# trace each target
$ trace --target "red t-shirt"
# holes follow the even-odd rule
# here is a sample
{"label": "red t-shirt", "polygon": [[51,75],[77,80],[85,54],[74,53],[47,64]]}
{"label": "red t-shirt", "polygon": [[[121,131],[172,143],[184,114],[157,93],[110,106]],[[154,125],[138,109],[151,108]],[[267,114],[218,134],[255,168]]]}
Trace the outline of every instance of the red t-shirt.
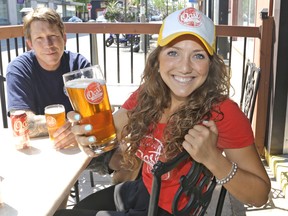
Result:
{"label": "red t-shirt", "polygon": [[[229,99],[228,99],[219,104],[219,110],[225,115],[221,116],[221,121],[215,121],[218,129],[218,141],[217,146],[219,149],[234,148],[241,148],[254,144],[254,139],[253,132],[249,121],[243,112],[239,108],[238,104]],[[153,133],[154,134],[147,134],[141,141],[137,156],[144,161],[142,171],[142,175],[143,181],[149,193],[151,194],[153,177],[151,170],[154,164],[159,160],[164,161],[161,155],[164,144],[162,141],[163,132],[166,124],[158,123],[157,127]],[[171,213],[172,213],[172,205],[173,199],[179,187],[179,181],[180,177],[187,174],[193,162],[188,162],[190,163],[181,164],[176,168],[170,172],[165,174],[162,176],[161,189],[158,205],[162,208]],[[129,98],[121,107],[125,109],[130,110],[136,106],[137,102],[137,90]],[[187,201],[184,197],[180,202],[179,206],[180,208],[186,205]],[[218,113],[212,112],[212,119],[219,119]]]}

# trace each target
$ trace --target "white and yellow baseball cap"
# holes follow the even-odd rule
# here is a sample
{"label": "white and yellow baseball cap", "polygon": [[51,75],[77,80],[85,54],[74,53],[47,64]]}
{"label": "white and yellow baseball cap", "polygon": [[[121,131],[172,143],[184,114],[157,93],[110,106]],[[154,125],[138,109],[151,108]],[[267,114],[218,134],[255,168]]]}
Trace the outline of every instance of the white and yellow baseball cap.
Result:
{"label": "white and yellow baseball cap", "polygon": [[158,45],[162,47],[166,45],[178,37],[182,35],[189,34],[193,35],[200,39],[210,55],[212,55],[215,50],[215,26],[212,20],[205,15],[201,12],[194,8],[190,7],[189,8],[185,8],[174,12],[167,16],[163,22],[162,26],[161,26],[158,38]]}

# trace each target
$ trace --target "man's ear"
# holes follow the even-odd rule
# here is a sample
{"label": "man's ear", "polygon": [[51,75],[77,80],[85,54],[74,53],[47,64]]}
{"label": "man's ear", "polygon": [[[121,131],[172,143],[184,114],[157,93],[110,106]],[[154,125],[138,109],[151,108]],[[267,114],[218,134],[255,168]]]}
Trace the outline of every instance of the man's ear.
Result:
{"label": "man's ear", "polygon": [[64,42],[64,46],[66,46],[67,38],[67,36],[65,32],[63,36]]}
{"label": "man's ear", "polygon": [[31,40],[28,39],[26,40],[27,50],[32,50],[33,48]]}

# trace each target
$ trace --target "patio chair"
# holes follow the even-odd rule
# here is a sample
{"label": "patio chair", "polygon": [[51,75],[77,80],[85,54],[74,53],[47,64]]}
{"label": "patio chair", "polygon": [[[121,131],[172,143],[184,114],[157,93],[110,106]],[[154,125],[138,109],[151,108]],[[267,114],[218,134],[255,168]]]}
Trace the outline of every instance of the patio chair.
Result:
{"label": "patio chair", "polygon": [[2,71],[0,71],[0,101],[1,105],[0,103],[1,110],[2,112],[1,113],[2,117],[3,125],[4,128],[8,128],[7,110],[6,107],[5,90],[5,85],[4,87],[6,79],[2,74]]}
{"label": "patio chair", "polygon": [[[191,215],[191,211],[193,212],[192,216],[200,216],[204,215],[211,200],[214,189],[216,185],[216,182],[209,170],[201,164],[194,161],[187,175],[180,178],[180,186],[174,198],[172,206],[173,215],[178,216],[182,216]],[[251,124],[252,120],[260,78],[260,69],[256,67],[254,63],[251,63],[248,59],[243,75],[242,89],[240,103],[241,109],[249,119]],[[153,179],[152,191],[150,199],[148,216],[157,216],[159,193],[160,195],[161,181],[161,176],[176,167],[181,162],[189,158],[189,154],[185,151],[179,154],[179,155],[169,162],[165,162],[158,161],[154,166],[152,171],[154,176]],[[218,199],[215,216],[221,216],[227,190],[222,185]],[[179,199],[184,194],[186,194],[190,200],[184,208],[180,209],[177,206]],[[200,184],[196,182],[201,172],[205,174]],[[206,192],[202,192],[203,187],[207,187]]]}
{"label": "patio chair", "polygon": [[250,121],[250,123],[252,122],[256,98],[259,86],[260,76],[260,68],[256,67],[255,63],[252,63],[248,60],[243,76],[242,85],[242,89],[240,101],[240,107],[242,111],[243,111]]}
{"label": "patio chair", "polygon": [[73,198],[75,198],[75,202],[76,204],[79,203],[80,199],[79,190],[79,181],[77,180],[74,184],[70,191],[70,194],[69,195]]}
{"label": "patio chair", "polygon": [[[216,181],[212,174],[206,167],[199,163],[194,160],[192,166],[187,175],[180,178],[180,186],[174,198],[172,206],[173,215],[178,216],[184,216],[191,215],[191,211],[193,211],[193,216],[199,215],[204,215],[209,204],[212,198],[212,195],[216,185]],[[180,163],[185,160],[186,160],[191,156],[185,151],[184,151],[170,161],[164,162],[158,161],[154,166],[152,171],[154,176],[152,186],[152,192],[150,198],[149,205],[148,216],[157,216],[158,208],[158,201],[160,193],[161,183],[161,176],[176,167]],[[186,195],[189,197],[189,201],[186,206],[180,209],[178,207],[178,203],[182,195]],[[203,175],[202,179],[198,183],[199,175]],[[205,187],[207,191],[203,192]]]}

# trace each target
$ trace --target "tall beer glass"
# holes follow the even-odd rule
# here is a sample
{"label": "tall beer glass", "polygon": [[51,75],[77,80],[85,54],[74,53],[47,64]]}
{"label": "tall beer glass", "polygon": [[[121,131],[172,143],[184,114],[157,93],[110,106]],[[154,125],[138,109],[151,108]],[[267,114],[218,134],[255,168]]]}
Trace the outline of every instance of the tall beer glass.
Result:
{"label": "tall beer glass", "polygon": [[107,91],[106,83],[99,65],[94,66],[67,73],[63,75],[64,82],[66,90],[69,96],[70,101],[74,110],[81,114],[82,118],[79,124],[91,124],[93,128],[91,132],[87,135],[94,135],[96,138],[96,143],[90,146],[94,152],[98,153],[102,153],[111,150],[116,147],[116,133],[112,115],[112,112]]}
{"label": "tall beer glass", "polygon": [[65,107],[61,104],[55,104],[47,106],[46,106],[44,110],[46,120],[46,124],[48,129],[49,137],[52,140],[54,140],[53,133],[57,130],[62,126],[65,124],[66,120]]}

